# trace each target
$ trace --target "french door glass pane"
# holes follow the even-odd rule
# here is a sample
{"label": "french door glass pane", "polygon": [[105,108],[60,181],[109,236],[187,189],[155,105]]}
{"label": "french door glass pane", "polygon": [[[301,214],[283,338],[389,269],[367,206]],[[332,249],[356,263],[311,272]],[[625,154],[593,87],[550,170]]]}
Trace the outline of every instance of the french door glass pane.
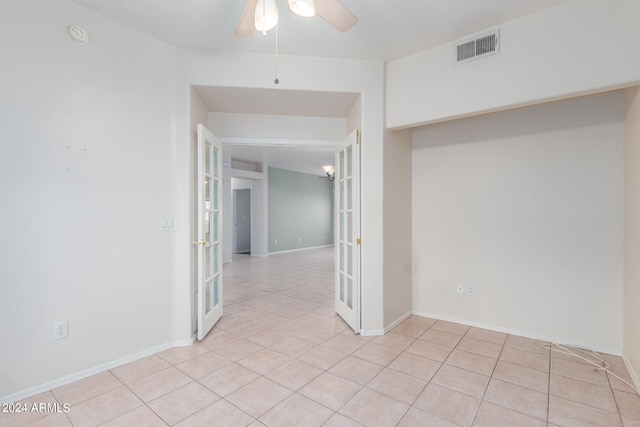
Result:
{"label": "french door glass pane", "polygon": [[210,209],[211,204],[210,183],[211,178],[205,178],[204,185],[204,191],[205,209]]}
{"label": "french door glass pane", "polygon": [[352,242],[352,219],[353,215],[352,212],[346,212],[345,217],[345,222],[344,226],[345,228],[345,238],[344,240],[348,242]]}
{"label": "french door glass pane", "polygon": [[211,276],[213,271],[213,264],[214,264],[211,251],[211,247],[209,246],[204,246],[203,249],[204,272],[204,276],[205,280]]}
{"label": "french door glass pane", "polygon": [[212,148],[213,148],[210,144],[205,142],[205,144],[204,151],[205,149],[204,158],[204,170],[206,174],[207,172],[211,170],[212,154]]}
{"label": "french door glass pane", "polygon": [[211,285],[212,281],[210,280],[205,282],[205,312],[208,313],[212,310],[213,306],[212,301],[212,289]]}
{"label": "french door glass pane", "polygon": [[345,163],[345,171],[344,175],[346,179],[346,177],[351,177],[352,173],[351,161],[352,153],[352,148],[353,147],[349,146],[346,148]]}
{"label": "french door glass pane", "polygon": [[211,240],[208,241],[214,242],[218,242],[219,240],[218,230],[219,212],[211,212]]}
{"label": "french door glass pane", "polygon": [[345,175],[344,173],[345,161],[345,157],[344,159],[345,154],[344,150],[339,152],[339,166],[338,170],[339,174],[338,179],[342,180],[343,179]]}
{"label": "french door glass pane", "polygon": [[219,162],[219,158],[220,152],[219,154],[219,149],[212,147],[213,152],[212,155],[212,165],[211,163],[212,168],[211,169],[207,168],[207,171],[211,170],[213,172],[211,172],[214,177],[219,177],[219,168],[218,170]]}
{"label": "french door glass pane", "polygon": [[219,271],[219,265],[217,261],[218,260],[219,252],[219,244],[215,243],[212,243],[214,244],[208,248],[211,249],[212,255],[212,270],[211,274],[217,274]]}
{"label": "french door glass pane", "polygon": [[352,261],[353,245],[351,244],[347,244],[346,247],[345,255],[346,261],[346,271],[347,275],[351,276],[353,274],[352,269]]}
{"label": "french door glass pane", "polygon": [[220,295],[219,282],[220,276],[218,273],[213,279],[213,307],[217,307],[220,302]]}
{"label": "french door glass pane", "polygon": [[340,301],[345,302],[345,296],[346,284],[345,275],[341,273],[340,272],[339,279],[339,297]]}
{"label": "french door glass pane", "polygon": [[351,277],[347,277],[346,280],[346,286],[345,293],[346,293],[344,301],[346,305],[350,308],[353,308],[352,294],[353,290],[353,281]]}
{"label": "french door glass pane", "polygon": [[345,196],[346,201],[345,205],[347,210],[351,210],[352,208],[352,180],[350,177],[346,179],[346,183]]}
{"label": "french door glass pane", "polygon": [[205,241],[209,241],[210,233],[210,213],[205,211],[203,217],[203,229],[204,235],[203,237]]}
{"label": "french door glass pane", "polygon": [[340,264],[339,268],[341,272],[344,272],[345,270],[345,259],[344,255],[345,251],[345,246],[347,246],[343,243],[340,243],[340,257],[339,255],[340,260]]}
{"label": "french door glass pane", "polygon": [[213,178],[211,198],[213,202],[212,207],[213,210],[218,210],[219,208],[218,203],[218,199],[219,185],[220,183],[218,179],[214,178]]}

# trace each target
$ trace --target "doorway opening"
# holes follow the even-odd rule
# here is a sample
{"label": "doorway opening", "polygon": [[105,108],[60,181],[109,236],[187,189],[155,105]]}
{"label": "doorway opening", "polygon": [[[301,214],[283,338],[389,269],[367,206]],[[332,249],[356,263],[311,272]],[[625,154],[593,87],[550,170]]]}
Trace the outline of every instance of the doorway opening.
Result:
{"label": "doorway opening", "polygon": [[[260,259],[286,252],[296,252],[337,243],[335,237],[338,232],[331,230],[318,231],[310,227],[293,227],[301,224],[303,219],[313,219],[323,207],[318,207],[309,214],[292,215],[285,202],[280,204],[278,212],[269,212],[269,197],[269,170],[279,170],[312,175],[315,181],[326,180],[322,167],[336,162],[336,144],[361,125],[362,105],[359,93],[260,89],[207,86],[193,86],[192,116],[200,118],[219,134],[224,149],[223,170],[223,260],[230,284],[235,280],[230,269],[236,257],[262,264]],[[359,318],[358,294],[350,295],[352,289],[359,289],[357,265],[352,265],[359,257],[354,238],[342,239],[344,250],[333,250],[335,261],[345,272],[339,283],[335,278],[336,300],[341,299],[347,309],[355,311],[354,318]],[[352,195],[344,200],[351,201],[343,211],[344,236],[353,234],[356,228],[351,223],[360,216],[351,206],[359,205],[358,198]],[[350,173],[343,182],[344,194],[351,193],[356,186]],[[283,232],[270,230],[271,225],[278,221],[286,225]],[[239,188],[234,184],[239,180],[248,181],[248,188]],[[299,197],[291,203],[300,204],[305,197]],[[233,301],[233,293],[228,293],[229,301]],[[248,211],[246,200],[249,193]]]}
{"label": "doorway opening", "polygon": [[233,243],[233,254],[251,255],[251,188],[233,189],[233,222],[234,226]]}

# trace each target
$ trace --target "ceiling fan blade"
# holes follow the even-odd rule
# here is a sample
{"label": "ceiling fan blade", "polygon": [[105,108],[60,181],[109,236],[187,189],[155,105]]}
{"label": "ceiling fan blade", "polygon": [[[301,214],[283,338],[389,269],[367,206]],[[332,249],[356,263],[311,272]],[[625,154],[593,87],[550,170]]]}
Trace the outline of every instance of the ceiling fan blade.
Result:
{"label": "ceiling fan blade", "polygon": [[357,17],[336,0],[315,0],[315,4],[316,14],[318,15],[341,32],[345,32],[352,28],[358,21]]}
{"label": "ceiling fan blade", "polygon": [[254,34],[255,30],[255,11],[257,4],[258,0],[248,0],[237,27],[235,31],[235,36],[250,36]]}

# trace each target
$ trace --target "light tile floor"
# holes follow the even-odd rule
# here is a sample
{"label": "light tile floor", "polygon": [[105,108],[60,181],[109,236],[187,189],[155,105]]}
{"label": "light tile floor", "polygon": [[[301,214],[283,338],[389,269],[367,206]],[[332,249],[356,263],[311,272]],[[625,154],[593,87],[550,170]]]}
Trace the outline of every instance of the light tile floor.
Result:
{"label": "light tile floor", "polygon": [[[546,349],[543,342],[418,316],[408,318],[384,337],[361,337],[354,334],[333,311],[333,250],[329,248],[260,258],[242,257],[225,266],[225,315],[206,339],[190,347],[175,348],[31,398],[28,402],[69,404],[72,411],[48,416],[16,414],[0,418],[0,425],[59,426],[339,426],[606,426],[640,426],[640,397],[621,381],[578,360]],[[605,355],[613,370],[623,378],[630,379],[620,358]]]}

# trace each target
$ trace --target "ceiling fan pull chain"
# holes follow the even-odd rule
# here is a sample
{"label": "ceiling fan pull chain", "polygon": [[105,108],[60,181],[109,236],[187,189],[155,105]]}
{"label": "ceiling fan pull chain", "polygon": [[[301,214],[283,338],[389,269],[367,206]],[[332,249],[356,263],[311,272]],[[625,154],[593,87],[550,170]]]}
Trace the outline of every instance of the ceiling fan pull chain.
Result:
{"label": "ceiling fan pull chain", "polygon": [[275,71],[275,78],[274,82],[277,86],[279,84],[278,73],[279,58],[278,45],[278,26],[276,23],[275,31],[276,35],[275,40],[276,38],[276,52]]}
{"label": "ceiling fan pull chain", "polygon": [[[263,22],[266,22],[266,1],[264,1],[262,2],[263,10]],[[262,30],[263,37],[266,37],[267,33],[266,24],[263,24],[263,32]]]}

